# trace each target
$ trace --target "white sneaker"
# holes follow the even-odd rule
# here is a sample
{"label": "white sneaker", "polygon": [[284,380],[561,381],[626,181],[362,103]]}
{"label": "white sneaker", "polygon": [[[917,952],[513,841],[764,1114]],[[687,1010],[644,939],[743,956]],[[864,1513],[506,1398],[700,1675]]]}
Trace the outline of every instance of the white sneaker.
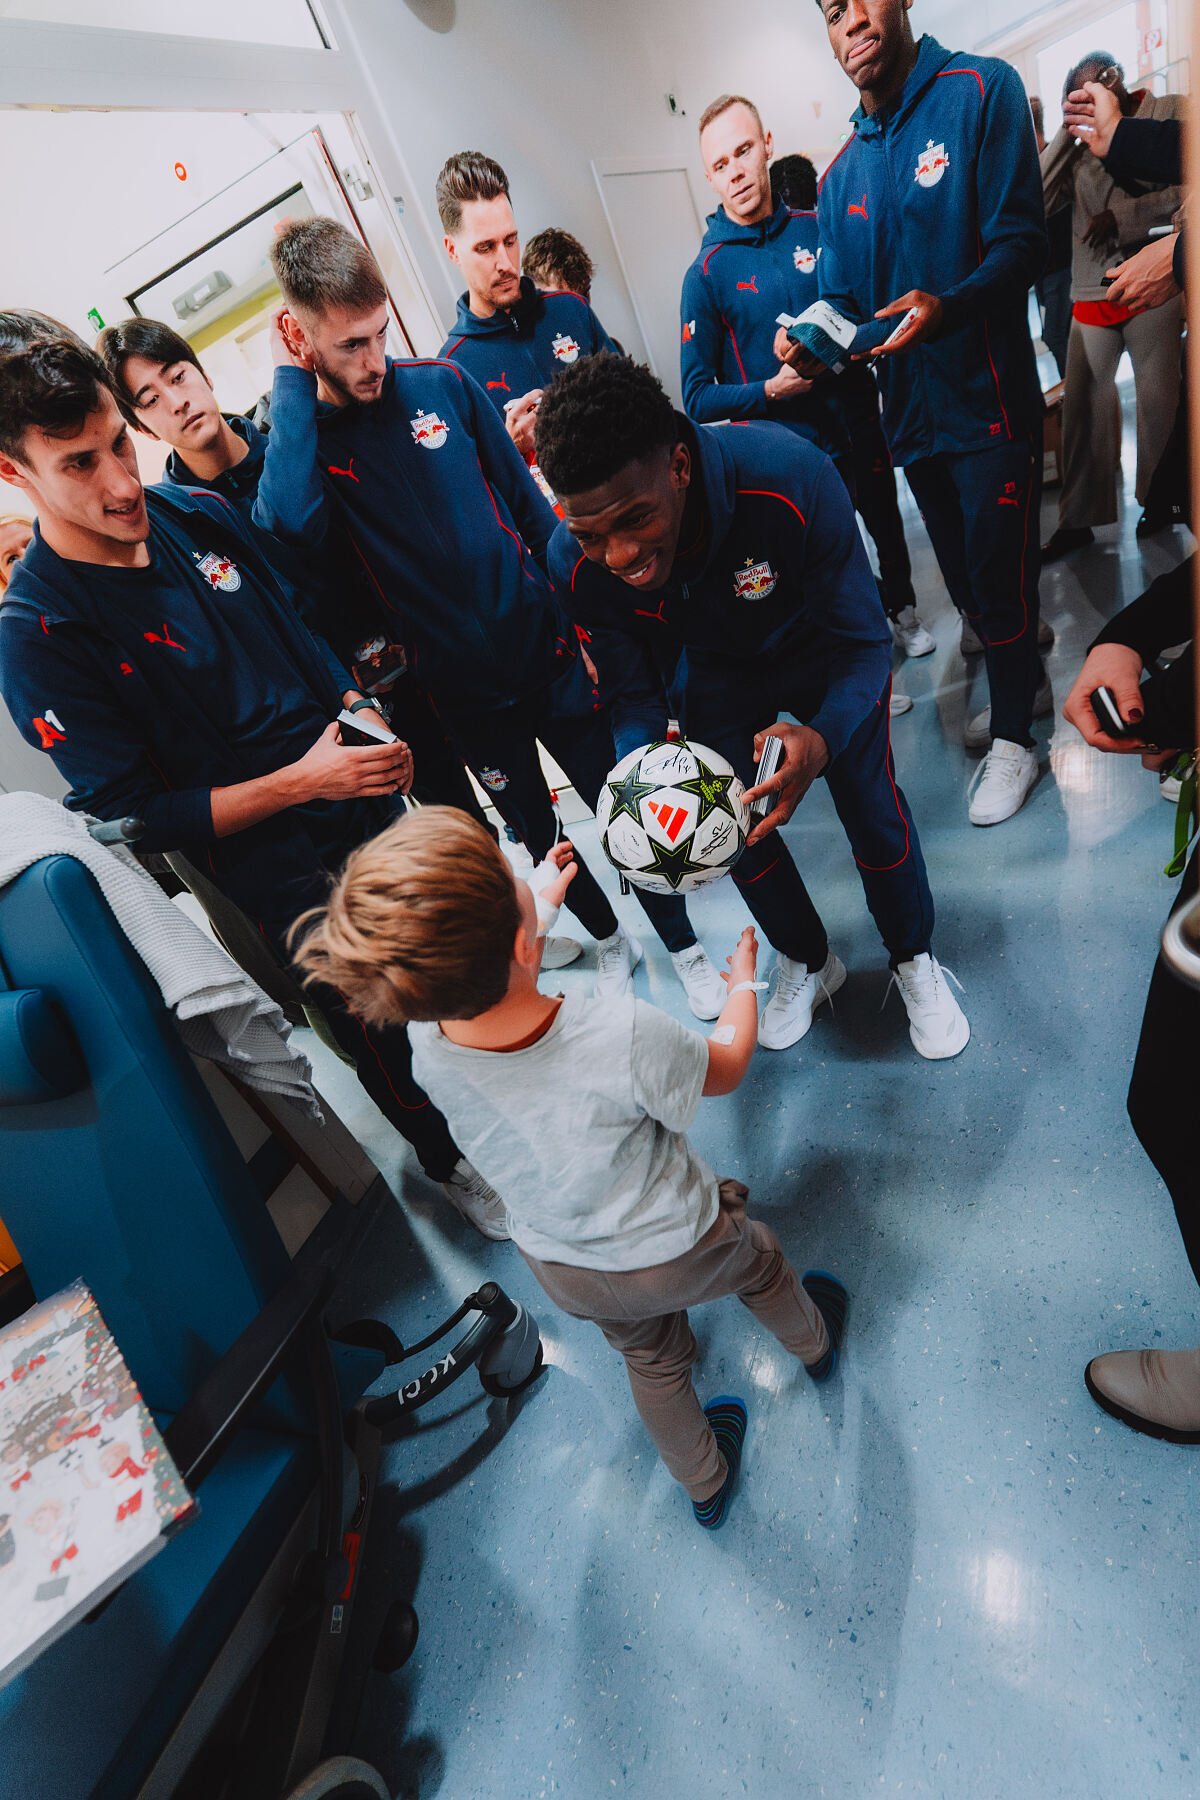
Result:
{"label": "white sneaker", "polygon": [[841,988],[846,978],[846,969],[830,950],[824,967],[819,972],[810,972],[806,964],[778,955],[772,977],[772,992],[759,1020],[758,1041],[762,1047],[774,1050],[785,1049],[801,1039],[810,1029],[815,1009]]}
{"label": "white sneaker", "polygon": [[[990,705],[969,721],[964,732],[964,745],[970,749],[986,748],[991,740],[991,709]],[[1035,695],[1033,713],[1034,719],[1052,715],[1054,708],[1052,686],[1048,675],[1044,675]]]}
{"label": "white sneaker", "polygon": [[973,825],[987,826],[1002,822],[1020,810],[1037,779],[1038,769],[1036,749],[1025,747],[997,738],[977,772],[969,796],[969,819]]}
{"label": "white sneaker", "polygon": [[439,1184],[455,1209],[486,1238],[498,1241],[510,1239],[505,1204],[476,1169],[463,1157],[448,1179]]}
{"label": "white sneaker", "polygon": [[640,943],[619,926],[617,932],[597,943],[597,977],[594,989],[594,997],[620,997],[631,990],[633,971],[642,960],[643,952]]}
{"label": "white sneaker", "polygon": [[947,977],[961,987],[950,971],[943,969],[930,953],[922,953],[913,959],[899,964],[885,993],[885,1003],[893,985],[899,989],[908,1014],[911,1040],[918,1053],[930,1060],[950,1058],[961,1052],[969,1040],[971,1027],[947,983]]}
{"label": "white sneaker", "polygon": [[909,696],[899,693],[893,692],[890,697],[889,706],[891,717],[897,717],[913,710],[913,700]]}
{"label": "white sneaker", "polygon": [[1164,772],[1159,775],[1159,787],[1160,797],[1175,805],[1178,804],[1182,788],[1182,783],[1179,777]]}
{"label": "white sneaker", "polygon": [[549,936],[544,940],[541,968],[545,970],[552,970],[568,966],[580,958],[583,953],[583,946],[575,940],[561,936]]}
{"label": "white sneaker", "polygon": [[918,617],[914,606],[908,606],[890,621],[894,643],[910,658],[919,658],[935,650],[937,641]]}
{"label": "white sneaker", "polygon": [[671,953],[671,961],[686,993],[690,1010],[700,1020],[714,1020],[724,1008],[727,998],[727,989],[702,945],[698,943],[680,952]]}

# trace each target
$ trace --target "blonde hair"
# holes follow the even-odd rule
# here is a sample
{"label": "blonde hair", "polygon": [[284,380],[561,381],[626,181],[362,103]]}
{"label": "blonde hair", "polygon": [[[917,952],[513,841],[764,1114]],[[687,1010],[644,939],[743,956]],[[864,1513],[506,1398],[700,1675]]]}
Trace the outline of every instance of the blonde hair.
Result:
{"label": "blonde hair", "polygon": [[[32,535],[33,519],[23,513],[0,514],[0,530],[9,525],[20,525],[28,528]],[[8,577],[0,566],[0,597],[4,594],[8,584]]]}
{"label": "blonde hair", "polygon": [[498,1004],[508,990],[514,941],[523,917],[510,867],[492,836],[467,814],[450,807],[430,806],[411,813],[353,852],[332,888],[327,904],[302,916],[291,929],[292,953],[307,985],[325,984],[339,992],[356,1016],[373,1025],[476,1017]]}

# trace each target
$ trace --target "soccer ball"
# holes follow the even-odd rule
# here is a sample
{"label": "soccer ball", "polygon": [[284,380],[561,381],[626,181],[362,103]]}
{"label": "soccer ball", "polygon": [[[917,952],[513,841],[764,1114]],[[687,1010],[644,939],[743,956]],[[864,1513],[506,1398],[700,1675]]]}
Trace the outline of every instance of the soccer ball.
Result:
{"label": "soccer ball", "polygon": [[741,856],[751,821],[742,797],[745,788],[727,759],[699,744],[681,741],[652,743],[627,754],[609,774],[598,800],[596,816],[602,846],[612,864],[636,886],[653,894],[685,893],[725,874]]}

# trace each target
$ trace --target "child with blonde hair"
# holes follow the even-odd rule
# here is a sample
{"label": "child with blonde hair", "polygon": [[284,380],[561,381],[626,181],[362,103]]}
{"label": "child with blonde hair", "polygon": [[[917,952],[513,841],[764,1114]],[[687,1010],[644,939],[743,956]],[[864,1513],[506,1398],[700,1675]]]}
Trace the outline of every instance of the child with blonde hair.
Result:
{"label": "child with blonde hair", "polygon": [[571,845],[560,843],[527,883],[515,877],[493,839],[467,816],[447,808],[422,808],[352,853],[323,910],[299,924],[306,935],[296,957],[312,977],[339,989],[351,1009],[369,1022],[408,1024],[417,1077],[446,1116],[465,1153],[507,1202],[511,1235],[544,1290],[567,1314],[594,1322],[624,1358],[635,1403],[669,1471],[686,1489],[702,1527],[722,1524],[736,1477],[746,1428],[746,1405],[738,1396],[720,1395],[702,1409],[690,1377],[697,1350],[687,1307],[735,1294],[819,1382],[834,1372],[849,1299],[841,1282],[817,1270],[798,1279],[770,1228],[746,1214],[747,1189],[718,1179],[685,1137],[703,1096],[733,1093],[749,1067],[757,1032],[756,939],[747,927],[728,962],[726,1006],[707,1041],[640,999],[543,994],[537,987],[542,945],[575,872]]}

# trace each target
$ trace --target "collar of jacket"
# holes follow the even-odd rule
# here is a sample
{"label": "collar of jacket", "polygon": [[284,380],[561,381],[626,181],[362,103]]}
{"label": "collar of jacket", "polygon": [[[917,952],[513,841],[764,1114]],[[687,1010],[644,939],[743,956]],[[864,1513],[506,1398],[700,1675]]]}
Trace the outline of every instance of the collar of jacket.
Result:
{"label": "collar of jacket", "polygon": [[948,51],[927,32],[919,41],[916,62],[900,94],[881,112],[867,113],[860,104],[850,120],[855,132],[863,140],[881,138],[907,121],[920,100],[946,65],[953,60],[956,53]]}
{"label": "collar of jacket", "polygon": [[720,244],[741,243],[759,246],[778,237],[787,227],[793,215],[792,210],[781,200],[767,219],[750,224],[743,224],[729,217],[721,205],[707,219],[702,248]]}
{"label": "collar of jacket", "polygon": [[[223,415],[227,424],[248,446],[248,454],[238,463],[219,475],[215,481],[226,485],[235,493],[256,491],[261,476],[267,438],[251,420],[240,415]],[[194,475],[177,451],[173,450],[167,462],[164,473],[166,478],[182,486],[209,487],[216,484],[203,481]]]}
{"label": "collar of jacket", "polygon": [[521,276],[520,295],[512,307],[500,308],[487,317],[481,317],[470,311],[470,293],[461,294],[458,302],[455,329],[461,336],[530,338],[544,311],[544,296],[529,276]]}

